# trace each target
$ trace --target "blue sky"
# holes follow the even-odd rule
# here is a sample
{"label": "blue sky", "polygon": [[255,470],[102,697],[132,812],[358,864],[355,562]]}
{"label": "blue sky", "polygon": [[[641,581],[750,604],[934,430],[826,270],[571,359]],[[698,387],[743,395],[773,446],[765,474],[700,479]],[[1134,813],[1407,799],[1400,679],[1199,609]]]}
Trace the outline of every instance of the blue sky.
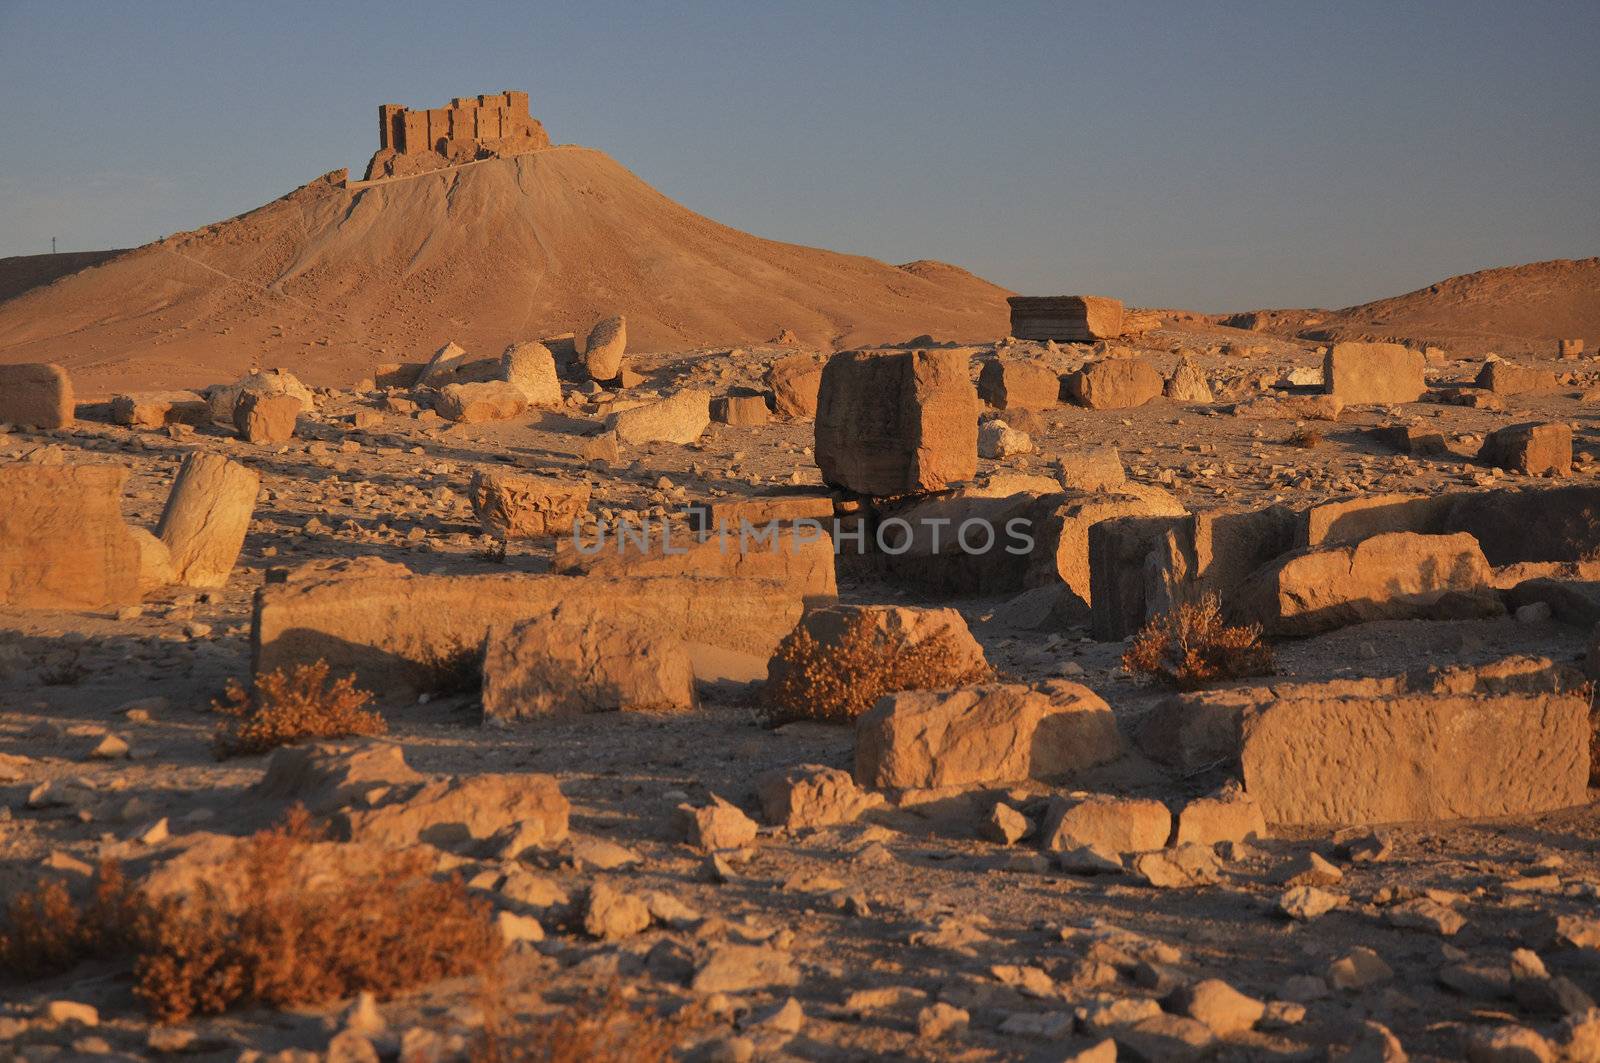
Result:
{"label": "blue sky", "polygon": [[522,88],[555,140],[604,149],[666,194],[720,221],[761,235],[902,261],[943,258],[1024,293],[1099,292],[1140,304],[1215,310],[1358,303],[1487,266],[1600,254],[1600,13],[1594,1],[1517,3],[938,3],[492,3],[99,3],[0,1],[0,256],[48,251],[131,245],[240,213],[340,165],[359,170],[375,147],[377,104],[439,105],[452,96]]}

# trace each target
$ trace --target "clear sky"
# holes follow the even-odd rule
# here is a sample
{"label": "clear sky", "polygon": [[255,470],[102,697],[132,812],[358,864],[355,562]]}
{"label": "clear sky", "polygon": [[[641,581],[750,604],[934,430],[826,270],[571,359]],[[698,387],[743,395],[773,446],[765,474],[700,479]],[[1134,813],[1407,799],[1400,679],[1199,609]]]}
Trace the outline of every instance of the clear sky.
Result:
{"label": "clear sky", "polygon": [[1140,3],[831,2],[517,3],[89,2],[0,0],[0,255],[83,249],[133,245],[246,211],[340,165],[359,170],[376,146],[376,105],[439,106],[453,96],[524,88],[555,141],[604,149],[666,194],[720,221],[761,235],[899,261],[943,258],[1024,293],[1089,292],[1210,311],[1357,303],[1488,266],[1600,254],[1600,1]]}

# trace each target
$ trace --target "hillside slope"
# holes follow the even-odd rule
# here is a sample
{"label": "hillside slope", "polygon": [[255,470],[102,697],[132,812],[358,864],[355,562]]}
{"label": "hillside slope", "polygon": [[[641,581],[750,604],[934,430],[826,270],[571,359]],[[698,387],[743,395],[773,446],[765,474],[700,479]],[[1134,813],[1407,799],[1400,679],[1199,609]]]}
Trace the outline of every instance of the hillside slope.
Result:
{"label": "hillside slope", "polygon": [[1600,257],[1577,260],[1554,260],[1486,270],[1451,278],[1405,294],[1339,310],[1276,310],[1224,316],[1220,323],[1319,341],[1362,339],[1394,340],[1419,345],[1438,345],[1459,353],[1529,353],[1551,357],[1557,338],[1582,338],[1589,353],[1600,347]]}
{"label": "hillside slope", "polygon": [[51,360],[67,365],[88,395],[126,387],[191,386],[229,377],[257,364],[285,367],[315,383],[350,383],[380,361],[419,358],[452,338],[475,353],[494,354],[511,341],[570,331],[582,333],[602,315],[626,313],[632,349],[659,350],[767,342],[787,327],[809,346],[825,348],[903,340],[925,332],[942,339],[989,340],[1008,331],[1007,292],[954,266],[920,261],[899,268],[877,260],[767,240],[718,224],[666,198],[601,151],[563,147],[406,178],[349,185],[323,178],[245,215],[138,248],[0,303],[0,362]]}

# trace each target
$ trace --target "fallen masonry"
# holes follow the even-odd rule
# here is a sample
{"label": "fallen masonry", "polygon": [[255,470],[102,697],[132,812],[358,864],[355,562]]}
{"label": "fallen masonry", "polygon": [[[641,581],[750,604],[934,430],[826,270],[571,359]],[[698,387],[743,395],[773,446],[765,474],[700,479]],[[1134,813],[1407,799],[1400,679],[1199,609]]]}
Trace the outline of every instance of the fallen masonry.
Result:
{"label": "fallen masonry", "polygon": [[338,674],[354,672],[368,689],[424,691],[459,688],[463,682],[476,683],[486,637],[493,626],[527,620],[577,594],[605,604],[614,621],[671,631],[687,643],[730,651],[751,658],[767,659],[802,615],[806,595],[772,580],[681,576],[582,576],[519,574],[464,576],[431,576],[412,573],[403,566],[374,560],[312,568],[264,585],[256,592],[251,631],[252,670],[257,674],[323,659]]}

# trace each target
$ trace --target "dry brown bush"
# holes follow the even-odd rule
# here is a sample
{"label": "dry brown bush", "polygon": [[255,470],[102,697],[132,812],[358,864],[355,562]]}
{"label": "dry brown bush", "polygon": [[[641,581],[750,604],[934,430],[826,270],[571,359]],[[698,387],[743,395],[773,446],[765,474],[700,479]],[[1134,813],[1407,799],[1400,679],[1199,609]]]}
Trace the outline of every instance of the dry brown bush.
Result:
{"label": "dry brown bush", "polygon": [[853,721],[884,695],[898,691],[959,686],[985,677],[985,669],[971,669],[950,633],[941,631],[909,647],[892,644],[879,637],[868,614],[853,616],[836,646],[819,643],[802,625],[786,637],[776,653],[787,666],[777,681],[767,684],[765,694],[773,723],[804,719],[839,723]]}
{"label": "dry brown bush", "polygon": [[387,727],[382,715],[362,708],[373,695],[356,687],[353,673],[328,685],[329,665],[321,659],[313,664],[296,666],[288,675],[280,669],[256,677],[253,690],[234,680],[229,681],[225,702],[213,702],[213,709],[231,718],[218,728],[214,745],[218,757],[252,755],[307,739],[385,734]]}
{"label": "dry brown bush", "polygon": [[668,1018],[629,1004],[614,985],[606,993],[594,995],[558,1013],[523,1019],[506,1018],[504,1003],[492,989],[483,1009],[485,1020],[483,1034],[472,1053],[474,1063],[664,1063],[675,1058],[675,1047],[701,1024],[703,1014],[693,1005]]}
{"label": "dry brown bush", "polygon": [[135,992],[160,1022],[179,1022],[196,1013],[218,1013],[240,1003],[284,1007],[325,1002],[369,990],[382,999],[402,989],[457,975],[480,973],[498,962],[501,945],[486,902],[471,897],[459,878],[434,879],[428,857],[417,851],[383,852],[366,869],[330,876],[307,859],[307,848],[316,842],[303,809],[295,811],[284,826],[250,837],[237,859],[241,885],[235,900],[227,900],[205,882],[195,895],[161,904],[150,913],[135,967]]}
{"label": "dry brown bush", "polygon": [[1206,595],[1200,601],[1180,603],[1175,609],[1151,620],[1136,636],[1123,658],[1123,666],[1130,674],[1151,676],[1182,689],[1193,689],[1212,681],[1270,674],[1274,668],[1273,648],[1262,641],[1260,625],[1232,626],[1225,624],[1216,595]]}
{"label": "dry brown bush", "polygon": [[7,906],[5,927],[0,930],[0,976],[35,979],[65,972],[84,959],[117,955],[132,945],[143,901],[137,891],[129,886],[118,864],[108,860],[98,868],[87,900],[79,903],[59,879],[46,879],[12,898]]}
{"label": "dry brown bush", "polygon": [[127,885],[114,864],[102,868],[89,901],[80,904],[57,882],[49,881],[12,901],[0,943],[0,971],[12,976],[37,977],[63,972],[89,956],[132,958],[135,993],[156,1020],[170,1023],[244,1004],[284,1007],[328,1002],[366,990],[382,996],[447,977],[483,973],[497,965],[502,947],[486,902],[473,898],[458,878],[436,879],[426,856],[417,851],[383,852],[367,867],[331,875],[307,853],[316,840],[304,809],[297,809],[282,826],[245,839],[233,866],[218,869],[214,881],[238,883],[227,897],[210,882],[200,883],[195,894],[155,903]]}

